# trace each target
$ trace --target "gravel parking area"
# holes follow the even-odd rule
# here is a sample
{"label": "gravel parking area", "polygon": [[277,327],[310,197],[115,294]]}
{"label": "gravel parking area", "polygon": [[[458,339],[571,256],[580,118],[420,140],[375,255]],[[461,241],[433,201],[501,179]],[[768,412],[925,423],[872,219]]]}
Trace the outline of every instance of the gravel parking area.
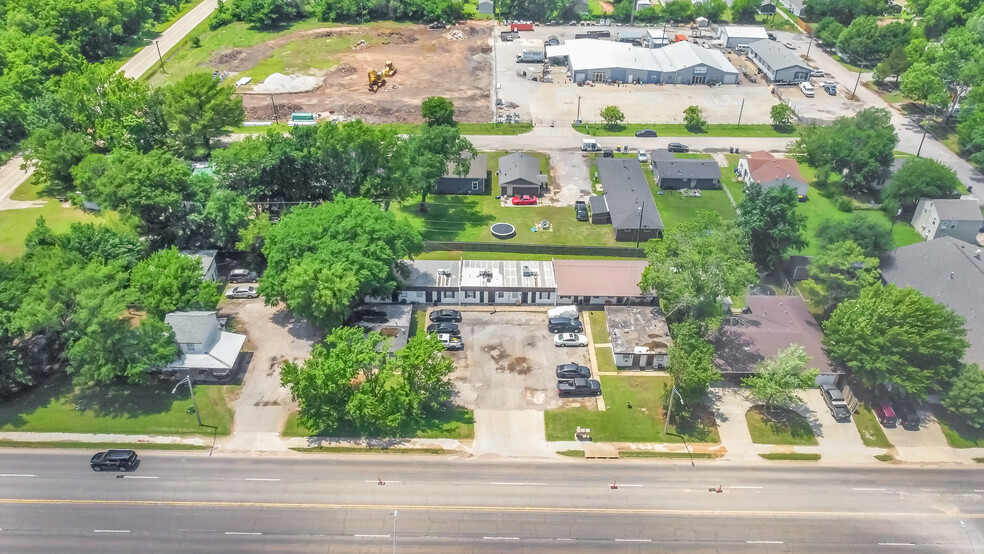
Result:
{"label": "gravel parking area", "polygon": [[484,307],[474,311],[463,310],[463,320],[459,325],[465,348],[461,351],[448,353],[455,361],[457,369],[453,377],[456,390],[456,402],[470,409],[509,410],[544,410],[570,406],[596,406],[597,398],[577,399],[560,399],[556,392],[555,368],[558,364],[573,362],[589,366],[589,348],[559,348],[554,346],[552,334],[548,332],[546,324],[546,311],[495,311]]}

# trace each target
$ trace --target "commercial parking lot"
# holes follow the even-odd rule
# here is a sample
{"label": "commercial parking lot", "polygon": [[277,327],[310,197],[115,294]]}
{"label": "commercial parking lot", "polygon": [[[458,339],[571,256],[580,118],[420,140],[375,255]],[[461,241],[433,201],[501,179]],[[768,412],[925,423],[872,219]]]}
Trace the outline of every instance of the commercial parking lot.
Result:
{"label": "commercial parking lot", "polygon": [[588,348],[558,348],[553,345],[553,334],[548,332],[546,311],[494,311],[484,307],[479,310],[462,309],[463,320],[459,325],[465,348],[461,351],[448,353],[455,361],[457,368],[452,377],[456,391],[455,401],[468,409],[507,410],[545,410],[568,406],[596,406],[596,398],[574,399],[561,399],[557,396],[555,371],[556,365],[572,362],[590,366]]}

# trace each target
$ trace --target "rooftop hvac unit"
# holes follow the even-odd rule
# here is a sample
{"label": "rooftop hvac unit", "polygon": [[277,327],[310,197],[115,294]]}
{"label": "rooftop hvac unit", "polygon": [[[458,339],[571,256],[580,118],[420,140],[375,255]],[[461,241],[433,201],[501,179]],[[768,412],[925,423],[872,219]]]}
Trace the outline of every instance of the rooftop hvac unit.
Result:
{"label": "rooftop hvac unit", "polygon": [[438,275],[450,278],[452,274],[449,270],[445,269],[439,269],[438,271]]}

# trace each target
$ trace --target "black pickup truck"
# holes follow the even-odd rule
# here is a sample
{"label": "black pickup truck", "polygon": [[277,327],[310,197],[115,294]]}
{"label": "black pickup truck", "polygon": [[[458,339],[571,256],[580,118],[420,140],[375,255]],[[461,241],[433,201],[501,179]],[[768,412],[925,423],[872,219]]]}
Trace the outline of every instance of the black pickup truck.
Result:
{"label": "black pickup truck", "polygon": [[563,397],[579,397],[598,396],[602,394],[600,382],[595,380],[579,378],[573,379],[561,379],[557,381],[558,396]]}
{"label": "black pickup truck", "polygon": [[575,201],[575,209],[576,219],[579,221],[588,221],[589,217],[586,203],[581,200]]}

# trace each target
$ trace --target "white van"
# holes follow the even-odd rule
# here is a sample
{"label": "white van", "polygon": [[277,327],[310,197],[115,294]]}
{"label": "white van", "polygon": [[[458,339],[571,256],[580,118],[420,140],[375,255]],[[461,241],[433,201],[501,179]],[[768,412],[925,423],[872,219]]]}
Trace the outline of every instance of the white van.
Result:
{"label": "white van", "polygon": [[601,151],[602,149],[600,144],[594,139],[582,139],[581,151]]}
{"label": "white van", "polygon": [[735,48],[735,52],[739,54],[744,54],[749,52],[750,48],[748,44],[738,44]]}
{"label": "white van", "polygon": [[807,82],[802,82],[799,86],[802,92],[806,97],[810,98],[814,97],[815,91],[811,83]]}

